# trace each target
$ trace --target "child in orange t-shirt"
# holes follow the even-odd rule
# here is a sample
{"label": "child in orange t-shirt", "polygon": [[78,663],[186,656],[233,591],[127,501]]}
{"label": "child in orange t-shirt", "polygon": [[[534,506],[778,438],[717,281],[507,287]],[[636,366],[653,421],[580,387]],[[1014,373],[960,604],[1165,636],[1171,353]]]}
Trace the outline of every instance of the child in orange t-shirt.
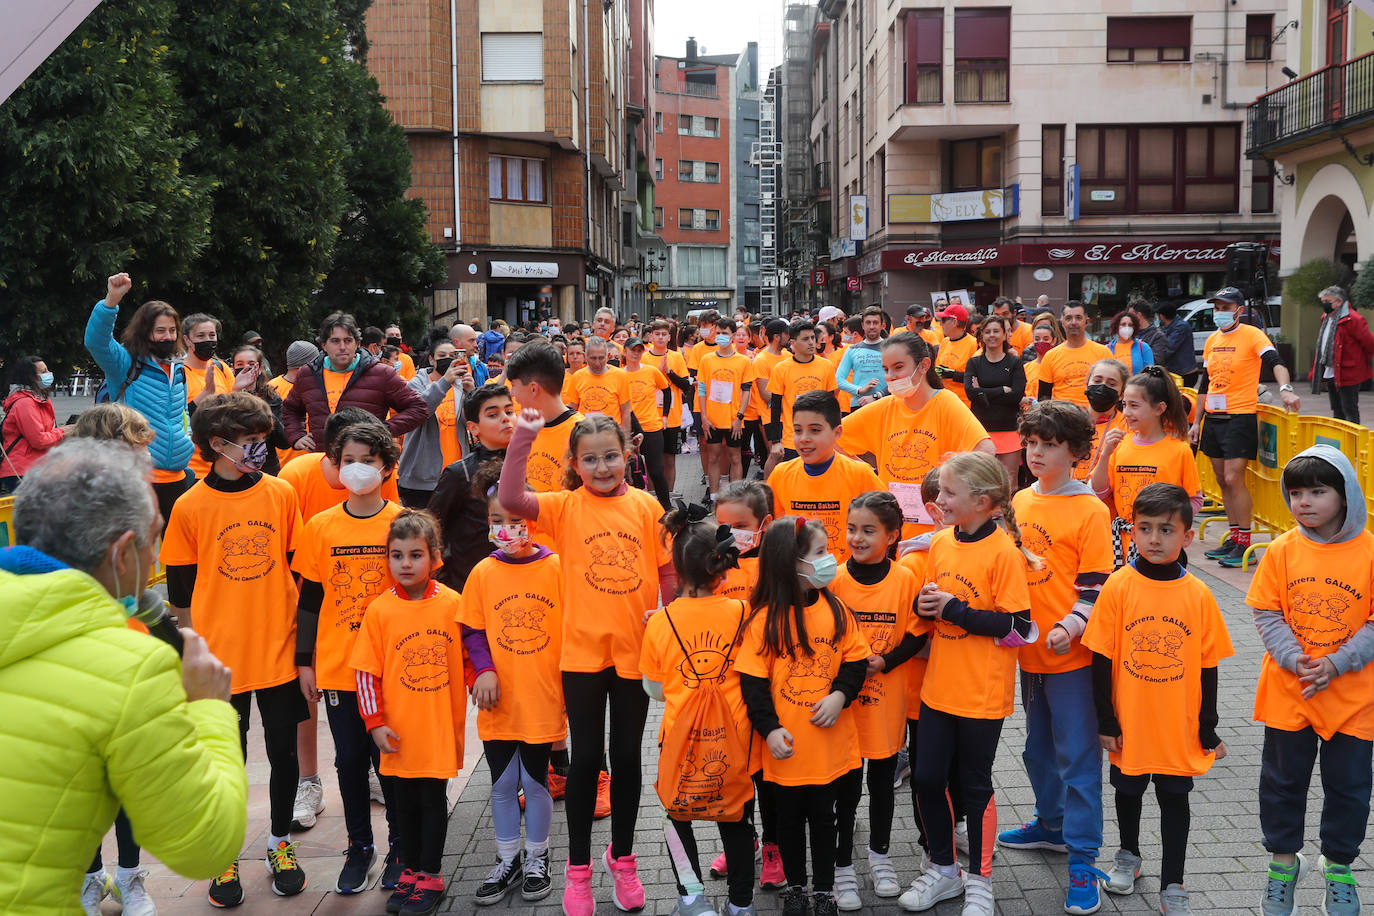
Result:
{"label": "child in orange t-shirt", "polygon": [[388,776],[404,868],[386,905],[389,912],[430,913],[445,893],[441,864],[447,827],[446,781],[462,769],[466,700],[461,684],[463,648],[456,621],[460,595],[431,577],[441,554],[438,524],[426,511],[404,510],[391,521],[385,544],[389,572],[396,585],[376,596],[369,604],[350,655],[363,722],[380,754],[382,775]]}
{"label": "child in orange t-shirt", "polygon": [[[867,761],[869,804],[868,865],[874,893],[879,898],[896,898],[903,890],[888,855],[895,801],[895,778],[899,752],[905,743],[908,663],[928,642],[930,623],[915,614],[915,602],[923,581],[891,559],[903,530],[903,512],[895,496],[883,489],[860,494],[849,505],[846,536],[849,554],[831,589],[851,610],[871,648],[865,684],[853,706],[861,756]],[[862,767],[842,776],[837,801],[838,837],[835,876],[835,896],[840,909],[848,911],[862,907],[853,860],[855,818],[864,784]]]}
{"label": "child in orange t-shirt", "polygon": [[1374,729],[1374,670],[1367,645],[1374,580],[1374,536],[1366,530],[1366,502],[1350,460],[1333,446],[1315,445],[1289,461],[1282,473],[1281,490],[1299,526],[1275,538],[1265,551],[1246,597],[1266,649],[1255,698],[1254,718],[1265,725],[1259,804],[1264,847],[1271,853],[1266,899],[1282,898],[1291,909],[1295,889],[1308,865],[1301,851],[1312,768],[1320,752],[1324,801],[1321,820],[1319,865],[1326,883],[1325,912],[1352,912],[1357,890],[1350,866],[1358,854],[1368,821]]}
{"label": "child in orange t-shirt", "polygon": [[716,500],[714,512],[717,521],[730,527],[740,554],[738,566],[728,569],[716,591],[723,596],[748,601],[758,577],[759,551],[763,536],[774,517],[774,494],[768,484],[754,480],[734,481],[722,489]]}
{"label": "child in orange t-shirt", "polygon": [[[525,485],[527,459],[546,418],[538,409],[526,408],[520,415],[502,469],[498,491],[501,507],[535,524],[536,530],[550,538],[560,556],[565,614],[560,666],[573,750],[565,795],[569,824],[569,859],[565,875],[564,910],[574,916],[589,916],[596,909],[592,890],[591,827],[606,731],[606,710],[610,707],[609,755],[612,841],[603,858],[615,881],[614,900],[621,910],[637,909],[645,903],[633,850],[634,832],[641,789],[641,748],[648,707],[640,680],[639,662],[645,617],[673,595],[675,578],[668,552],[659,539],[660,505],[646,492],[626,486],[625,474],[629,444],[621,426],[608,416],[597,416],[578,421],[570,431],[566,490],[530,494]],[[543,346],[522,347],[517,356]]]}
{"label": "child in orange t-shirt", "polygon": [[[913,764],[919,811],[930,845],[930,864],[899,900],[905,909],[924,910],[943,900],[964,895],[966,912],[993,912],[994,902],[990,873],[996,818],[991,772],[1004,719],[1012,713],[1017,649],[1037,639],[1029,608],[1026,565],[1038,566],[1038,559],[1025,555],[1009,495],[1005,468],[994,456],[976,453],[958,453],[941,464],[937,503],[950,527],[932,537],[927,576],[919,601],[918,614],[936,621],[930,656],[923,684],[916,758]],[[968,827],[969,869],[963,876],[955,856],[954,825],[947,797],[948,773],[956,749],[960,759]]]}
{"label": "child in orange t-shirt", "polygon": [[[382,496],[383,481],[393,475],[400,451],[387,428],[375,418],[349,425],[332,441],[329,455],[349,493],[344,503],[319,513],[306,524],[293,560],[293,570],[301,575],[301,594],[298,610],[296,662],[301,671],[301,687],[311,701],[325,700],[326,715],[335,746],[335,761],[348,836],[346,860],[334,890],[340,894],[358,893],[369,887],[368,873],[375,859],[368,778],[369,766],[380,774],[380,751],[369,736],[359,708],[355,672],[349,660],[368,604],[391,584],[386,548],[391,522],[403,509]],[[393,890],[403,870],[389,775],[379,775],[386,806],[390,845],[382,877],[382,887]]]}
{"label": "child in orange t-shirt", "polygon": [[[260,471],[268,453],[274,417],[265,401],[243,392],[207,395],[191,419],[191,435],[209,470],[174,504],[160,552],[167,570],[169,599],[185,627],[194,625],[212,650],[233,672],[231,702],[238,716],[245,758],[252,699],[256,695],[269,763],[270,826],[265,860],[277,895],[299,894],[307,885],[290,836],[299,769],[296,753],[296,726],[308,716],[295,662],[297,589],[287,559],[296,547],[301,525],[296,496],[290,486]],[[210,903],[217,906],[238,906],[244,897],[237,861],[209,886]]]}
{"label": "child in orange t-shirt", "polygon": [[1100,745],[1108,752],[1121,842],[1105,887],[1116,894],[1131,894],[1142,863],[1139,842],[1143,794],[1153,780],[1159,805],[1162,846],[1160,907],[1164,914],[1191,912],[1183,883],[1190,816],[1188,797],[1195,778],[1225,756],[1227,750],[1217,735],[1217,664],[1234,653],[1225,624],[1211,590],[1178,561],[1193,538],[1191,496],[1177,484],[1155,483],[1138,493],[1133,504],[1137,558],[1111,575],[1102,588],[1081,642],[1094,653],[1092,668]]}
{"label": "child in orange t-shirt", "polygon": [[[732,913],[752,908],[754,868],[753,795],[748,780],[759,770],[762,747],[750,723],[735,666],[748,613],[747,601],[725,597],[718,592],[726,571],[737,564],[739,551],[728,526],[692,520],[685,506],[663,516],[664,537],[669,540],[681,594],[647,623],[640,659],[644,688],[651,698],[666,703],[659,732],[658,792],[695,876],[700,874],[698,848],[690,819],[681,818],[694,807],[739,800],[741,786],[747,794],[738,820],[718,820]],[[721,715],[709,721],[723,731],[734,729],[734,746],[725,738],[710,743],[703,735],[681,760],[666,756],[683,747],[671,742],[680,717],[701,708],[697,691],[713,681],[723,702],[710,708]],[[693,880],[678,872],[679,912],[706,912],[707,900],[684,886]],[[696,717],[688,723],[704,728],[708,720]]]}
{"label": "child in orange t-shirt", "polygon": [[[467,645],[469,632],[480,641],[490,665],[474,660],[478,672],[473,693],[478,710],[477,728],[492,775],[491,807],[499,862],[475,892],[478,905],[496,904],[518,883],[523,901],[543,900],[551,890],[548,845],[554,801],[548,785],[552,747],[567,735],[559,665],[563,634],[562,572],[559,558],[546,547],[531,541],[528,520],[501,507],[497,498],[500,464],[492,461],[480,469],[471,483],[475,496],[485,504],[488,539],[497,548],[474,566],[465,583],[460,616]],[[524,795],[525,845],[521,856],[521,790]]]}
{"label": "child in orange t-shirt", "polygon": [[1072,478],[1073,463],[1087,456],[1093,437],[1093,423],[1082,408],[1065,400],[1036,402],[1021,418],[1018,431],[1025,444],[1027,465],[1037,482],[1015,494],[1012,502],[1025,543],[1045,562],[1043,568],[1030,573],[1028,581],[1032,619],[1043,638],[1020,649],[1021,695],[1027,723],[1023,759],[1035,797],[1035,816],[1025,825],[999,833],[997,845],[1017,849],[1049,849],[1068,853],[1067,912],[1087,913],[1100,907],[1099,879],[1103,876],[1094,867],[1102,843],[1101,750],[1096,735],[1096,713],[1092,702],[1091,653],[1078,642],[1103,584],[1114,568],[1108,507],[1086,485]]}
{"label": "child in orange t-shirt", "polygon": [[817,911],[834,910],[835,805],[842,776],[861,766],[856,723],[848,707],[861,691],[871,651],[852,613],[827,588],[836,575],[837,562],[828,549],[825,530],[819,523],[788,515],[768,527],[761,550],[759,578],[752,597],[753,612],[735,663],[753,727],[767,740],[768,753],[763,754],[763,780],[771,785],[777,807],[779,845],[788,887],[782,891],[784,912],[806,912],[807,832],[812,853],[812,883]]}

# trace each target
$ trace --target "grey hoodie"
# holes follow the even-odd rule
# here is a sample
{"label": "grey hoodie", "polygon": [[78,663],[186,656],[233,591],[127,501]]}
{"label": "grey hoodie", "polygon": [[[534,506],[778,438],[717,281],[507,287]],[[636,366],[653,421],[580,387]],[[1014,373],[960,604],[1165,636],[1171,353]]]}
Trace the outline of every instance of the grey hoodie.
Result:
{"label": "grey hoodie", "polygon": [[[1326,461],[1340,472],[1344,482],[1347,511],[1342,527],[1330,540],[1321,538],[1315,531],[1299,524],[1298,529],[1302,536],[1316,544],[1335,544],[1349,542],[1365,529],[1367,518],[1365,499],[1352,464],[1342,452],[1329,445],[1313,445],[1296,457],[1310,456]],[[1267,652],[1279,666],[1296,674],[1297,658],[1305,652],[1280,610],[1254,608],[1253,618]],[[1359,670],[1374,659],[1374,623],[1367,623],[1339,648],[1328,656],[1339,674]],[[1288,493],[1284,491],[1284,500],[1288,505]]]}

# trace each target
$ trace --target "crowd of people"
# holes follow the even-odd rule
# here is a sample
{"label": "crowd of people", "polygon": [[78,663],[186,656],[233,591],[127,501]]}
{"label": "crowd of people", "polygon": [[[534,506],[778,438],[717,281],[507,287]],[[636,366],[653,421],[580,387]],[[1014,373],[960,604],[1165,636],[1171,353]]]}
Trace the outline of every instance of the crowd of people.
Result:
{"label": "crowd of people", "polygon": [[[169,604],[185,633],[184,694],[201,737],[183,739],[185,764],[168,785],[238,809],[234,844],[150,806],[125,751],[100,755],[110,783],[85,801],[83,827],[42,859],[54,875],[43,897],[0,873],[0,909],[22,892],[45,912],[94,911],[113,892],[131,916],[156,913],[139,868],[140,843],[207,886],[210,905],[242,905],[243,758],[255,699],[268,763],[270,826],[261,856],[278,896],[306,889],[295,838],[324,810],[316,736],[323,703],[349,842],[333,891],[364,894],[379,873],[388,913],[432,913],[445,895],[446,782],[460,770],[470,702],[492,782],[495,865],[473,894],[478,904],[547,898],[561,873],[563,912],[592,916],[598,860],[622,912],[646,906],[634,846],[646,762],[665,811],[681,916],[714,914],[693,822],[716,822],[721,848],[708,873],[727,879],[722,914],[752,913],[758,887],[778,891],[786,916],[854,911],[885,898],[914,913],[962,896],[965,916],[992,916],[994,847],[1065,852],[1068,914],[1095,913],[1103,891],[1130,895],[1142,870],[1142,796],[1153,781],[1160,812],[1159,907],[1171,916],[1190,912],[1185,876],[1190,790],[1227,751],[1218,734],[1218,664],[1234,652],[1214,596],[1189,569],[1194,517],[1203,505],[1195,448],[1213,462],[1231,529],[1211,560],[1237,566],[1251,534],[1243,467],[1256,456],[1259,374],[1269,368],[1288,410],[1301,406],[1285,367],[1232,288],[1211,297],[1218,323],[1197,365],[1174,316],[1140,301],[1111,319],[1109,345],[1090,340],[1085,306],[996,300],[984,317],[957,303],[910,307],[900,328],[880,306],[783,318],[705,311],[687,323],[600,311],[584,326],[436,326],[412,349],[396,325],[361,327],[351,314],[329,314],[314,339],[291,342],[275,378],[256,331],[221,359],[219,321],[150,300],[115,329],[130,277],[118,274],[90,314],[85,345],[106,375],[109,399],[62,428],[40,410],[52,381],[40,359],[21,361],[16,393],[40,442],[18,456],[14,549],[0,553],[0,590],[15,617],[40,613],[8,598],[58,575],[91,608],[78,663],[100,638],[127,654],[142,645],[164,681],[173,663],[165,646],[112,626],[140,606],[157,543]],[[1261,893],[1266,916],[1291,913],[1302,876],[1306,791],[1318,753],[1325,790],[1320,862],[1327,914],[1358,913],[1353,863],[1368,820],[1374,723],[1373,545],[1357,474],[1339,450],[1317,445],[1283,468],[1283,491],[1298,525],[1267,547],[1246,597],[1266,649],[1253,715],[1265,725],[1259,825],[1271,860]],[[1035,818],[999,832],[991,773],[1019,686]],[[1331,320],[1314,375],[1336,390],[1353,376],[1349,322],[1363,319],[1334,287],[1321,294]],[[890,855],[897,790],[909,776],[922,867],[904,876]],[[93,510],[54,490],[103,476],[139,509],[129,532],[107,495]],[[48,643],[0,656],[0,689],[11,695],[44,664]],[[676,458],[699,448],[707,500],[686,503]],[[1104,751],[1120,843],[1103,871]],[[120,854],[115,876],[87,858],[113,820]],[[67,510],[92,527],[76,550],[63,546],[58,526]],[[650,702],[664,704],[655,759],[642,759]],[[855,821],[867,793],[868,847],[856,868]],[[549,846],[556,800],[567,816],[567,850]],[[593,858],[592,821],[610,817],[610,844]],[[386,852],[372,831],[372,801],[386,806]],[[0,786],[28,762],[23,749],[0,764]],[[217,790],[200,784],[225,768],[226,750],[238,772]]]}

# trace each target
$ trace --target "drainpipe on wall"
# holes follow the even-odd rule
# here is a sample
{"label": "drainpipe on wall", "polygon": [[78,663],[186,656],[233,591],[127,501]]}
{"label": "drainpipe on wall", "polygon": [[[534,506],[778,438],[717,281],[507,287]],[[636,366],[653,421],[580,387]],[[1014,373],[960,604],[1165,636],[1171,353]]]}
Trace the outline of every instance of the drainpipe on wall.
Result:
{"label": "drainpipe on wall", "polygon": [[[591,242],[591,216],[592,198],[591,194],[590,129],[589,68],[589,6],[595,0],[582,0],[582,34],[583,94],[582,99],[584,127],[583,134],[583,154],[585,193],[584,222],[584,246],[588,252],[587,269],[593,269],[591,260],[594,255]],[[600,288],[600,277],[598,277],[598,291]]]}
{"label": "drainpipe on wall", "polygon": [[1234,110],[1246,107],[1245,104],[1228,101],[1229,38],[1229,14],[1230,6],[1233,0],[1221,0],[1223,8],[1223,30],[1221,60],[1220,64],[1221,74],[1219,95],[1222,109],[1227,110]]}
{"label": "drainpipe on wall", "polygon": [[457,0],[450,0],[451,76],[451,81],[453,164],[454,243],[455,252],[461,246],[461,177],[460,144],[458,130],[458,45],[456,19],[457,7]]}

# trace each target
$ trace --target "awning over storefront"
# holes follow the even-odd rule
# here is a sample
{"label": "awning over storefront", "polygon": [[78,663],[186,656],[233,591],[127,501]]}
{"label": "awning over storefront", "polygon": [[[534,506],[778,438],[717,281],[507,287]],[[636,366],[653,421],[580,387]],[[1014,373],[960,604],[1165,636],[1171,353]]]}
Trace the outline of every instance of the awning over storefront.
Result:
{"label": "awning over storefront", "polygon": [[[919,270],[933,268],[972,268],[1026,265],[1108,265],[1140,266],[1225,265],[1227,246],[1241,240],[1188,240],[1164,242],[1131,240],[1121,241],[1087,241],[1005,244],[936,248],[889,248],[881,252],[881,270]],[[1271,257],[1277,257],[1277,242],[1271,244]]]}

